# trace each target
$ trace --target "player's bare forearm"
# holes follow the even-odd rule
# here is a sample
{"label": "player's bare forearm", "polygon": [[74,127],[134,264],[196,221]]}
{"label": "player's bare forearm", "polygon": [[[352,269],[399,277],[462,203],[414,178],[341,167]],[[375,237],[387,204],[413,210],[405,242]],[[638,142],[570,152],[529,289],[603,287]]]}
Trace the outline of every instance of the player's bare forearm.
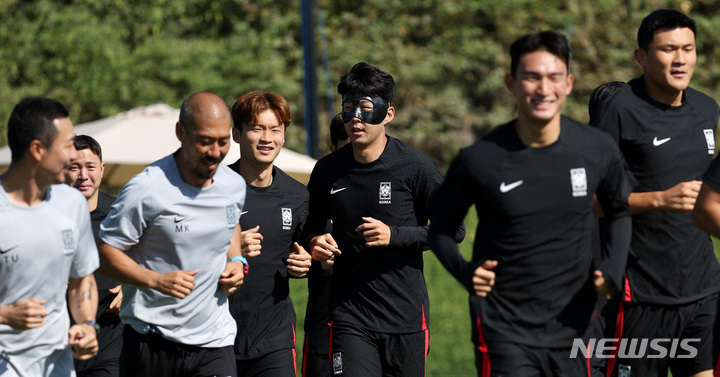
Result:
{"label": "player's bare forearm", "polygon": [[242,234],[242,230],[240,224],[238,224],[235,229],[235,230],[231,239],[231,243],[227,253],[227,259],[230,260],[234,257],[238,256],[242,256],[242,242],[241,238]]}
{"label": "player's bare forearm", "polygon": [[100,265],[99,272],[117,281],[130,284],[141,287],[149,287],[151,279],[157,279],[156,273],[141,266],[121,250],[102,242],[99,248]]}
{"label": "player's bare forearm", "polygon": [[77,323],[81,323],[85,321],[94,321],[96,317],[96,313],[98,304],[98,295],[96,282],[93,273],[81,278],[70,278],[69,280],[67,292],[68,306],[73,319]]}
{"label": "player's bare forearm", "polygon": [[640,213],[652,210],[661,210],[671,212],[685,212],[693,210],[702,182],[695,180],[693,181],[681,182],[670,188],[663,191],[641,192],[635,192],[631,193],[628,199],[628,203],[633,214]]}

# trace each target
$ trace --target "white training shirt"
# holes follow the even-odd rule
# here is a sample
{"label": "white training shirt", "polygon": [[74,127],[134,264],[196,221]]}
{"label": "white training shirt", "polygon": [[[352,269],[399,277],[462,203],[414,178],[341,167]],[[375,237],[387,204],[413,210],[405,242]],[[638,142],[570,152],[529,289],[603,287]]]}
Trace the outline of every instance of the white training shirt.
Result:
{"label": "white training shirt", "polygon": [[210,187],[201,189],[185,183],[180,175],[172,154],[149,166],[124,186],[106,218],[101,225],[99,235],[104,242],[125,252],[141,266],[159,273],[165,273],[177,270],[200,270],[194,277],[196,284],[192,292],[183,299],[168,296],[152,289],[122,283],[123,303],[120,315],[122,322],[145,334],[150,327],[167,339],[182,344],[206,347],[220,347],[233,345],[237,328],[228,308],[228,298],[217,283],[227,263],[227,253],[244,204],[246,188],[243,178],[221,163]]}
{"label": "white training shirt", "polygon": [[[45,200],[37,206],[24,206],[11,203],[4,189],[0,183],[0,305],[10,305],[21,299],[36,298],[45,300],[46,324],[38,328],[22,331],[13,329],[7,325],[0,325],[0,353],[6,353],[0,358],[0,362],[9,362],[19,375],[24,375],[30,371],[45,370],[44,363],[53,352],[64,349],[69,355],[68,332],[70,324],[66,300],[66,287],[69,277],[78,278],[92,274],[99,266],[98,253],[92,232],[90,218],[86,200],[78,190],[65,184],[59,184],[48,187]],[[67,371],[66,376],[71,373],[72,369]]]}

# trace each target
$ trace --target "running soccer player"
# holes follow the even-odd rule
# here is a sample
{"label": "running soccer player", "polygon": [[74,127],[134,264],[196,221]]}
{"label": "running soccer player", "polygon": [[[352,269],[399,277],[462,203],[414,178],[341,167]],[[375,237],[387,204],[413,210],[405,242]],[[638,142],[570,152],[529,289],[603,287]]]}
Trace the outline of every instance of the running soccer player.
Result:
{"label": "running soccer player", "polygon": [[[328,313],[330,290],[330,285],[332,277],[332,263],[335,258],[331,258],[324,265],[316,260],[308,275],[308,298],[304,323],[305,337],[303,349],[303,356],[302,373],[303,377],[328,376],[332,375],[329,357],[330,334],[328,323]],[[342,113],[338,113],[330,122],[330,152],[335,152],[350,142],[342,117]]]}
{"label": "running soccer player", "polygon": [[699,353],[693,358],[672,357],[668,351],[664,357],[625,358],[621,355],[607,359],[607,375],[655,376],[667,372],[668,366],[675,377],[712,375],[713,361],[714,324],[717,311],[717,296],[720,289],[720,267],[714,255],[710,237],[693,225],[691,215],[701,184],[702,176],[711,163],[715,149],[715,130],[717,126],[719,109],[715,100],[689,87],[696,63],[696,25],[693,19],[676,10],[655,10],[643,20],[637,33],[638,49],[633,53],[644,74],[630,83],[599,106],[596,126],[610,134],[620,148],[638,184],[628,199],[632,213],[633,233],[622,297],[606,310],[607,338],[646,339],[700,339],[699,343],[692,343]]}
{"label": "running soccer player", "polygon": [[[122,297],[120,293],[120,283],[99,273],[94,274],[98,291],[98,306],[95,320],[100,332],[98,354],[90,360],[75,360],[76,373],[80,377],[101,375],[109,377],[119,377],[119,359],[122,346],[122,335],[123,327],[118,314]],[[92,229],[96,244],[100,243],[98,234],[101,223],[107,215],[115,198],[100,190],[105,164],[102,160],[102,149],[98,142],[89,135],[77,135],[74,140],[74,144],[77,151],[77,158],[72,159],[70,166],[65,172],[65,183],[78,189],[86,199],[90,214]]]}
{"label": "running soccer player", "polygon": [[[41,97],[29,97],[22,100],[15,106],[8,122],[8,139],[11,152],[11,165],[0,177],[0,376],[74,376],[73,358],[87,360],[98,352],[97,333],[93,326],[97,307],[97,291],[93,274],[99,264],[97,250],[92,234],[88,208],[85,200],[78,191],[64,184],[63,172],[77,156],[73,141],[75,136],[72,123],[64,106],[57,101]],[[75,323],[71,327],[68,309]]]}
{"label": "running soccer player", "polygon": [[597,115],[598,109],[601,103],[611,96],[628,83],[620,81],[610,81],[612,82],[607,82],[600,85],[594,89],[589,97],[588,104],[588,111],[590,119],[588,124],[594,124],[594,120]]}
{"label": "running soccer player", "polygon": [[[453,162],[442,185],[432,197],[430,241],[439,260],[469,291],[478,376],[588,376],[588,359],[570,357],[573,344],[588,332],[596,297],[594,289],[606,296],[618,291],[630,238],[630,216],[627,200],[630,189],[627,172],[618,148],[606,134],[560,114],[566,97],[572,91],[574,78],[569,72],[570,47],[564,35],[551,30],[520,37],[510,47],[511,69],[505,80],[507,88],[516,96],[518,118],[499,126],[473,145],[462,150]],[[454,230],[474,203],[478,221],[472,259],[469,263],[462,258],[452,236]],[[591,235],[596,222],[593,199],[595,193],[603,210],[608,229],[604,253],[609,257],[597,266],[592,263],[594,252]]]}
{"label": "running soccer player", "polygon": [[240,246],[241,227],[238,223],[245,199],[245,181],[221,162],[230,148],[231,120],[226,103],[214,93],[201,92],[190,95],[183,103],[175,131],[181,146],[176,152],[153,163],[124,186],[100,229],[101,273],[122,282],[123,300],[120,316],[124,324],[123,343],[120,359],[120,375],[125,377],[198,375],[237,376],[233,347],[237,327],[228,309],[228,297],[242,284],[244,267]]}
{"label": "running soccer player", "polygon": [[[395,109],[391,104],[395,97],[393,76],[362,61],[342,77],[337,89],[343,99],[343,119],[351,144],[321,159],[314,168],[308,186],[310,194],[309,244],[314,260],[325,261],[334,256],[330,303],[332,373],[336,376],[376,376],[385,375],[424,376],[429,343],[428,320],[428,295],[423,274],[423,251],[430,248],[427,242],[428,222],[427,202],[431,193],[440,185],[442,178],[436,166],[429,158],[403,142],[386,135],[386,126],[394,119]],[[460,242],[464,236],[464,227],[457,229],[456,241]],[[326,226],[332,218],[332,232],[325,233]]]}
{"label": "running soccer player", "polygon": [[240,221],[242,228],[242,250],[252,268],[238,292],[230,298],[230,310],[237,323],[237,332],[234,349],[239,376],[282,376],[293,377],[297,375],[296,367],[295,310],[289,294],[289,277],[304,277],[310,269],[311,257],[297,242],[306,220],[308,208],[308,192],[304,186],[273,164],[285,142],[285,132],[291,121],[290,109],[286,100],[277,94],[254,91],[241,95],[232,106],[233,138],[240,146],[241,158],[229,167],[241,175],[247,183],[246,203]]}

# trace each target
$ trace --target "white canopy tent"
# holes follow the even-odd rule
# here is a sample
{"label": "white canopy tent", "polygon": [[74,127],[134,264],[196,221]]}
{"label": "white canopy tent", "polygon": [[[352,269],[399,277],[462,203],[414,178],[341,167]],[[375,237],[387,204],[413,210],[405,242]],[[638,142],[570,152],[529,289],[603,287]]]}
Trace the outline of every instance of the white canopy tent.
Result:
{"label": "white canopy tent", "polygon": [[[179,110],[164,104],[156,104],[145,107],[140,107],[103,119],[76,125],[74,130],[77,135],[89,135],[96,139],[102,147],[103,157],[106,166],[103,182],[109,186],[118,188],[125,184],[132,176],[140,172],[149,164],[175,151],[181,145],[175,134],[175,125],[179,117]],[[316,161],[311,157],[283,148],[275,161],[275,165],[302,183],[306,184]],[[0,151],[0,172],[5,171],[11,160],[10,147],[2,147]],[[223,162],[230,165],[240,157],[239,145],[233,141],[228,154]]]}

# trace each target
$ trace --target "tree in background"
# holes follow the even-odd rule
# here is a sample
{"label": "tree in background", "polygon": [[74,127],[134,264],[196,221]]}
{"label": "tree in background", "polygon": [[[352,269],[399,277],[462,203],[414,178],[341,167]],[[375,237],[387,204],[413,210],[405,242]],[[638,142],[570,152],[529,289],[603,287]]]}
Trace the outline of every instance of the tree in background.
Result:
{"label": "tree in background", "polygon": [[[512,98],[504,87],[503,78],[509,67],[506,51],[512,40],[529,32],[546,29],[562,30],[569,36],[573,49],[572,71],[576,77],[575,88],[566,105],[566,114],[587,121],[587,98],[595,86],[608,81],[627,81],[641,72],[631,56],[635,47],[636,26],[651,9],[672,8],[686,12],[698,22],[698,61],[693,86],[720,99],[720,46],[713,41],[720,32],[720,4],[711,0],[682,1],[662,0],[549,0],[542,2],[523,0],[480,0],[474,1],[422,0],[316,0],[318,12],[324,12],[326,28],[317,32],[327,34],[332,93],[340,75],[359,61],[366,61],[392,74],[397,80],[399,114],[388,131],[434,158],[443,171],[458,149],[470,144],[477,135],[513,116]],[[5,122],[14,103],[24,96],[42,94],[65,102],[78,123],[112,115],[136,107],[162,102],[178,108],[185,96],[194,91],[208,90],[220,93],[229,102],[249,90],[269,90],[287,97],[297,126],[303,124],[302,59],[299,0],[201,0],[109,1],[91,0],[37,1],[0,0],[0,120],[0,145],[6,144]],[[289,127],[289,148],[303,151],[304,128]],[[317,98],[323,124],[334,115],[325,113],[324,99]]]}

